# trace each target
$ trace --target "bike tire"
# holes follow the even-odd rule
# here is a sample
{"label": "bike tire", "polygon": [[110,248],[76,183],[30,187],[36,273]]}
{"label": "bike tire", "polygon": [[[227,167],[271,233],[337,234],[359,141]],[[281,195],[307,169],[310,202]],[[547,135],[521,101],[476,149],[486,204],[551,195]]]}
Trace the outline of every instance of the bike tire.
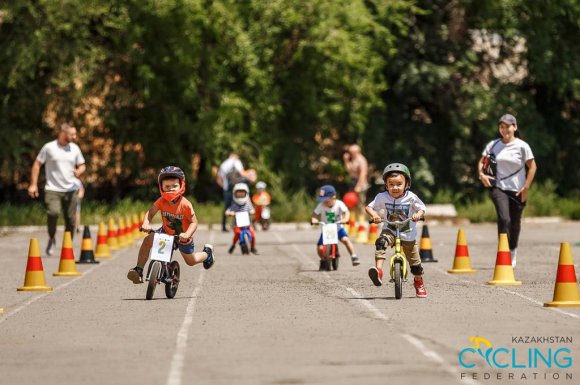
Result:
{"label": "bike tire", "polygon": [[177,292],[180,280],[180,264],[176,261],[172,261],[170,264],[170,268],[172,272],[171,278],[173,282],[165,284],[165,289],[166,297],[170,299],[175,297]]}
{"label": "bike tire", "polygon": [[336,257],[331,261],[332,263],[332,267],[334,271],[338,270],[339,264],[339,258],[338,256],[334,256]]}
{"label": "bike tire", "polygon": [[242,252],[242,254],[249,254],[249,248],[250,242],[249,235],[245,233],[241,235],[241,237],[243,241],[241,244]]}
{"label": "bike tire", "polygon": [[394,271],[394,275],[393,277],[395,285],[395,298],[397,299],[401,299],[402,297],[402,286],[403,282],[402,277],[402,265],[401,261],[395,261],[393,267]]}
{"label": "bike tire", "polygon": [[268,230],[270,226],[270,221],[268,220],[264,220],[263,218],[262,223],[262,228],[265,232],[266,231]]}
{"label": "bike tire", "polygon": [[325,260],[324,267],[326,271],[331,271],[332,269],[332,260],[331,262],[332,248],[333,246],[329,244],[324,246],[325,250],[324,249]]}
{"label": "bike tire", "polygon": [[158,261],[154,261],[150,262],[150,272],[148,284],[146,294],[146,299],[150,301],[153,297],[156,288],[159,275],[161,267],[161,263]]}

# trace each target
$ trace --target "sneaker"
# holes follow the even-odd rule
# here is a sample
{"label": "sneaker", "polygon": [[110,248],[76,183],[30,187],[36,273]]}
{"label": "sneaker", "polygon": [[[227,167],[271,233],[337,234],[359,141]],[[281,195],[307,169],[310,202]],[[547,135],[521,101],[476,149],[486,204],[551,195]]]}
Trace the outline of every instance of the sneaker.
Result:
{"label": "sneaker", "polygon": [[427,297],[427,293],[423,282],[422,280],[418,281],[419,280],[414,280],[414,285],[416,292],[416,297],[421,298],[425,298]]}
{"label": "sneaker", "polygon": [[252,254],[257,255],[259,255],[259,253],[257,249],[255,248],[253,248],[250,250]]}
{"label": "sneaker", "polygon": [[351,256],[352,265],[354,266],[358,266],[360,263],[358,256],[354,255]]}
{"label": "sneaker", "polygon": [[231,254],[233,253],[235,248],[235,244],[232,244],[228,250],[228,253]]}
{"label": "sneaker", "polygon": [[202,251],[207,253],[207,258],[203,263],[203,265],[206,270],[212,267],[214,263],[213,250],[213,246],[209,244],[205,244],[203,249],[204,250]]}
{"label": "sneaker", "polygon": [[143,283],[143,269],[139,267],[135,267],[135,268],[129,270],[127,274],[127,278],[133,282],[134,284],[138,284]]}
{"label": "sneaker", "polygon": [[49,238],[46,248],[46,252],[47,256],[52,256],[53,254],[54,256],[56,243],[54,238]]}
{"label": "sneaker", "polygon": [[517,267],[516,266],[517,250],[517,248],[510,250],[511,255],[512,267],[513,268]]}
{"label": "sneaker", "polygon": [[321,271],[325,270],[325,265],[323,260],[320,260],[319,271]]}
{"label": "sneaker", "polygon": [[368,274],[375,286],[380,286],[382,285],[382,281],[383,273],[382,269],[375,267],[371,267],[368,272]]}

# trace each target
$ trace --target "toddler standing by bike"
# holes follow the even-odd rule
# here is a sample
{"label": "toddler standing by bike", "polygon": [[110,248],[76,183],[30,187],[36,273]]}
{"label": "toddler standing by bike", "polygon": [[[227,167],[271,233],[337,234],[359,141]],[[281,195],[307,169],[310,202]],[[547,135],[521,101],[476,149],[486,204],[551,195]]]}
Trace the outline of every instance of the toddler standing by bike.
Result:
{"label": "toddler standing by bike", "polygon": [[[235,213],[240,212],[247,212],[250,216],[255,214],[255,210],[249,199],[250,194],[248,185],[244,183],[237,183],[233,189],[233,202],[225,212],[225,216],[235,216]],[[239,239],[241,234],[242,228],[237,225],[234,217],[234,236],[232,244],[228,250],[228,254],[232,254]],[[250,251],[255,255],[259,254],[255,246],[256,237],[255,232],[252,226],[248,226],[248,230],[251,235],[251,247]]]}
{"label": "toddler standing by bike", "polygon": [[[319,196],[317,200],[319,203],[314,210],[311,217],[311,224],[319,224],[319,217],[322,217],[325,223],[339,223],[338,234],[339,240],[345,245],[351,256],[353,266],[359,265],[359,258],[355,253],[353,245],[341,223],[347,223],[350,218],[350,213],[343,201],[337,199],[335,188],[331,185],[325,185],[320,188]],[[322,259],[324,256],[323,239],[321,234],[317,244],[317,250],[318,254],[321,259],[321,268],[322,266]]]}
{"label": "toddler standing by bike", "polygon": [[[158,184],[161,195],[147,212],[143,220],[141,230],[151,230],[150,222],[157,212],[161,210],[162,228],[157,231],[172,235],[179,235],[178,247],[187,265],[191,266],[203,262],[204,269],[209,269],[214,264],[213,245],[205,244],[202,252],[194,252],[193,235],[197,228],[198,224],[197,218],[192,205],[183,195],[185,191],[185,175],[179,167],[169,166],[162,169],[158,176]],[[153,240],[154,234],[150,233],[143,241],[139,251],[137,265],[127,273],[127,278],[136,284],[143,283],[143,269],[148,259]]]}
{"label": "toddler standing by bike", "polygon": [[[383,172],[383,178],[387,191],[377,194],[373,201],[364,209],[371,216],[374,223],[381,223],[382,219],[376,211],[384,211],[389,221],[398,221],[412,218],[412,222],[400,229],[402,247],[406,258],[411,266],[411,272],[414,276],[414,285],[416,292],[416,296],[421,298],[428,297],[423,280],[423,270],[416,242],[417,232],[416,223],[425,213],[426,209],[425,205],[416,194],[410,191],[411,183],[411,175],[408,167],[400,163],[393,163],[386,166]],[[386,246],[393,247],[395,243],[395,231],[385,224],[375,244],[376,248],[375,255],[375,267],[370,268],[368,274],[373,283],[377,286],[382,286],[383,266],[386,256]]]}

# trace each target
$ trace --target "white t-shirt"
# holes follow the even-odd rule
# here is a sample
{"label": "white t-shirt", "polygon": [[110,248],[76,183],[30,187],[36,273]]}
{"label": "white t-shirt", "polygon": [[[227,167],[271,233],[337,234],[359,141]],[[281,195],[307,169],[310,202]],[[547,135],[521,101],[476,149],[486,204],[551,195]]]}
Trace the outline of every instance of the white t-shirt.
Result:
{"label": "white t-shirt", "polygon": [[495,154],[497,165],[496,187],[502,190],[519,192],[524,185],[526,177],[525,162],[534,158],[531,148],[527,143],[517,137],[515,140],[507,144],[498,139],[493,140],[487,144],[481,156],[487,156],[491,151]]}
{"label": "white t-shirt", "polygon": [[333,206],[329,207],[324,205],[323,203],[319,203],[314,210],[315,215],[319,215],[322,222],[329,223],[337,223],[342,221],[342,217],[345,213],[349,212],[349,210],[343,201],[337,199]]}
{"label": "white t-shirt", "polygon": [[45,144],[40,151],[36,159],[45,166],[46,183],[45,190],[50,191],[63,192],[74,191],[78,189],[76,183],[77,179],[74,174],[76,167],[86,163],[79,146],[74,143],[70,143],[63,147],[59,145],[57,139]]}
{"label": "white t-shirt", "polygon": [[[421,210],[426,212],[426,206],[417,195],[410,191],[406,191],[404,195],[399,198],[395,199],[386,191],[376,195],[373,201],[367,205],[379,214],[381,209],[390,221],[399,221],[404,220]],[[415,241],[417,236],[417,231],[416,222],[411,221],[400,229],[401,240],[408,241]],[[394,227],[390,227],[385,223],[382,230],[387,230],[394,234],[396,231]]]}
{"label": "white t-shirt", "polygon": [[223,189],[224,191],[229,189],[229,182],[227,176],[230,173],[234,171],[241,173],[245,170],[240,159],[228,158],[221,164],[218,172],[221,177],[223,181]]}

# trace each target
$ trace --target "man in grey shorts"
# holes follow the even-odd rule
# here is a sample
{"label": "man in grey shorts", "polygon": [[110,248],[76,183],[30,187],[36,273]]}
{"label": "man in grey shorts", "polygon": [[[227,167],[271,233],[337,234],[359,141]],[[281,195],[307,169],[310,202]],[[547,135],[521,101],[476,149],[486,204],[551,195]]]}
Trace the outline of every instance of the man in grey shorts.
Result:
{"label": "man in grey shorts", "polygon": [[78,194],[77,178],[86,170],[85,161],[79,146],[72,142],[77,139],[77,129],[73,126],[65,123],[61,125],[57,139],[47,143],[43,146],[33,164],[31,172],[31,182],[27,192],[32,199],[39,197],[38,182],[41,165],[45,165],[46,182],[45,189],[45,202],[47,213],[47,225],[49,238],[46,250],[47,255],[53,255],[56,243],[55,239],[57,223],[59,214],[63,211],[65,222],[65,231],[70,231],[73,237],[75,228],[75,218]]}

